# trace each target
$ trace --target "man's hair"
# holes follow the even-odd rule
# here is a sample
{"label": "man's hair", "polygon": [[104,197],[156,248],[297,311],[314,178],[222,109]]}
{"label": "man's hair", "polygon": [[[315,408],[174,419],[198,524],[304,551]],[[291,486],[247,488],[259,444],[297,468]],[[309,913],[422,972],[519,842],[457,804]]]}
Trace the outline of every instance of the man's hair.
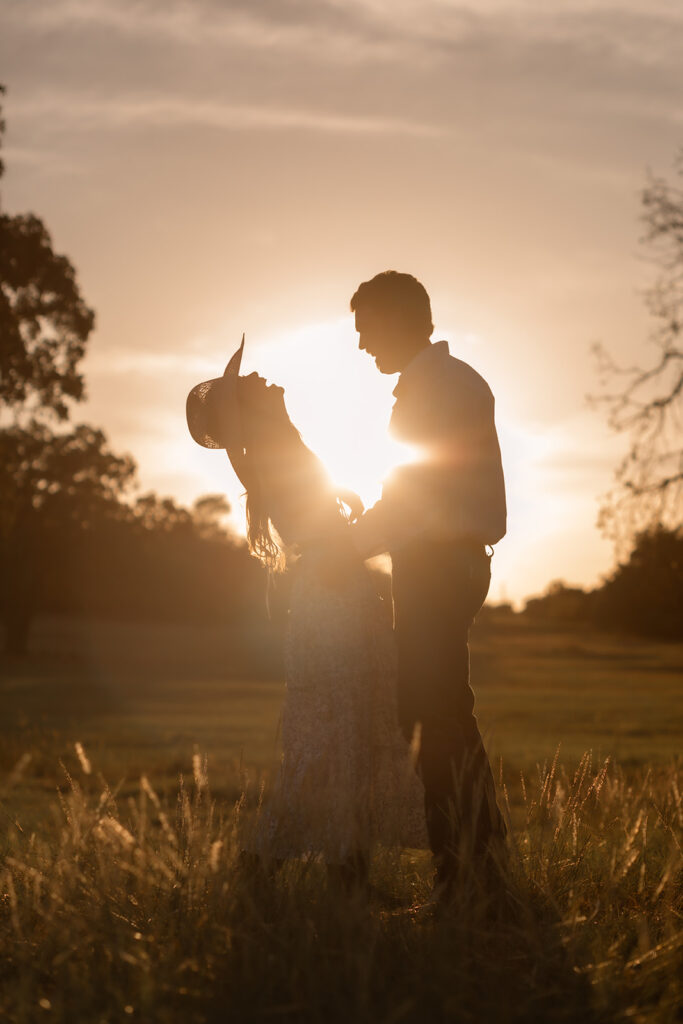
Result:
{"label": "man's hair", "polygon": [[351,299],[350,306],[352,313],[369,309],[379,314],[386,312],[399,315],[408,328],[416,333],[430,337],[433,331],[432,314],[429,296],[423,285],[413,275],[388,270],[361,284]]}

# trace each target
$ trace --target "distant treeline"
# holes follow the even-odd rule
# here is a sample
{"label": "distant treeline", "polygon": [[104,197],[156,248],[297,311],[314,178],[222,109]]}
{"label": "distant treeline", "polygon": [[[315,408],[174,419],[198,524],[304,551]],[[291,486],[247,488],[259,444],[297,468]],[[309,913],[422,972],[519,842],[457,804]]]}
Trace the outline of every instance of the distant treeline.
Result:
{"label": "distant treeline", "polygon": [[639,534],[629,559],[618,567],[600,586],[592,590],[569,586],[562,582],[553,582],[544,595],[527,600],[523,616],[539,621],[592,624],[596,627],[671,640],[683,640],[683,529],[670,530],[660,527]]}
{"label": "distant treeline", "polygon": [[[6,648],[17,654],[27,649],[31,623],[38,614],[63,614],[124,619],[222,623],[252,636],[273,634],[266,613],[267,574],[251,556],[244,542],[228,532],[222,524],[229,508],[223,496],[209,494],[187,509],[170,499],[151,494],[130,498],[126,496],[136,470],[132,458],[112,453],[103,432],[83,424],[58,435],[34,421],[29,426],[0,429],[0,616],[4,626]],[[580,623],[667,639],[683,639],[683,529],[669,530],[661,527],[639,534],[629,559],[592,592],[554,582],[544,596],[527,601],[524,616],[540,621]],[[287,603],[287,574],[270,597],[274,616]]]}
{"label": "distant treeline", "polygon": [[228,622],[234,625],[259,617],[266,619],[266,575],[260,565],[250,556],[245,543],[228,532],[222,524],[229,507],[222,495],[206,495],[189,508],[152,493],[129,500],[125,494],[135,475],[133,459],[112,453],[103,432],[85,425],[57,435],[35,421],[26,428],[0,429],[0,619],[4,627],[6,648],[15,653],[26,651],[31,623],[38,614],[92,615],[112,618]]}
{"label": "distant treeline", "polygon": [[[83,424],[59,435],[34,422],[27,427],[0,429],[0,617],[4,625],[6,649],[19,654],[27,649],[31,621],[39,614],[62,614],[125,619],[223,623],[253,636],[255,623],[263,623],[264,636],[271,631],[266,613],[267,576],[244,543],[222,526],[229,507],[221,495],[204,496],[187,509],[171,499],[149,494],[130,499],[125,495],[136,471],[132,458],[112,453],[103,432]],[[683,639],[683,529],[667,530],[661,526],[637,536],[631,555],[599,588],[589,591],[554,582],[544,596],[528,600],[524,615],[535,620],[578,623],[668,639]],[[274,617],[287,601],[288,580],[286,574],[270,597]]]}
{"label": "distant treeline", "polygon": [[266,612],[266,577],[259,565],[249,554],[245,543],[222,529],[219,518],[206,513],[221,512],[221,499],[208,496],[187,510],[173,501],[150,494],[139,499],[121,518],[110,518],[72,536],[67,543],[54,547],[42,584],[38,608],[40,612],[88,615],[117,618],[200,621],[234,621]]}

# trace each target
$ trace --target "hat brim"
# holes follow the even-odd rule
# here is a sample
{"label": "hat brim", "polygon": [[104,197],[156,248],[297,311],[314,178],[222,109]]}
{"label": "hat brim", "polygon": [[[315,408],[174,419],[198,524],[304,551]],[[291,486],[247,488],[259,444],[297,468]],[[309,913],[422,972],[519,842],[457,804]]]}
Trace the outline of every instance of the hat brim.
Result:
{"label": "hat brim", "polygon": [[210,449],[225,449],[229,452],[241,452],[243,448],[241,416],[237,396],[237,385],[244,346],[244,334],[241,343],[229,361],[222,377],[202,382],[194,387],[188,395],[186,405],[186,415],[189,432],[197,444]]}

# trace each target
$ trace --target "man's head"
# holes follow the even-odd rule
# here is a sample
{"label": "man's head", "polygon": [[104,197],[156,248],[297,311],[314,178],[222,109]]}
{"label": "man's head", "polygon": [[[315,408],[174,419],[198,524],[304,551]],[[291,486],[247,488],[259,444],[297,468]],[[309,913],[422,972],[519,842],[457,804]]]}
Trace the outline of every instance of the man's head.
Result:
{"label": "man's head", "polygon": [[412,275],[386,270],[360,285],[350,301],[351,310],[355,313],[356,329],[359,334],[359,348],[374,357],[377,367],[382,373],[391,374],[401,371],[419,350],[427,346],[433,330],[430,299],[423,285]]}

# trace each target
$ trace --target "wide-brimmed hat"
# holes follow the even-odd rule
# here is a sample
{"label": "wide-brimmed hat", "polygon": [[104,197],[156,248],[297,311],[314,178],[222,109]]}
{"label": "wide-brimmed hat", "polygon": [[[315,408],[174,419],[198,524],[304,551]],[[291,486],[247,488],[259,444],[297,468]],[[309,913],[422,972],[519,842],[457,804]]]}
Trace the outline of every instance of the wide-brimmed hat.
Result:
{"label": "wide-brimmed hat", "polygon": [[202,382],[194,387],[187,396],[186,413],[188,428],[194,440],[204,447],[212,449],[226,449],[229,454],[243,452],[242,428],[239,405],[237,398],[237,384],[245,340],[243,335],[240,345],[229,361],[222,377]]}

